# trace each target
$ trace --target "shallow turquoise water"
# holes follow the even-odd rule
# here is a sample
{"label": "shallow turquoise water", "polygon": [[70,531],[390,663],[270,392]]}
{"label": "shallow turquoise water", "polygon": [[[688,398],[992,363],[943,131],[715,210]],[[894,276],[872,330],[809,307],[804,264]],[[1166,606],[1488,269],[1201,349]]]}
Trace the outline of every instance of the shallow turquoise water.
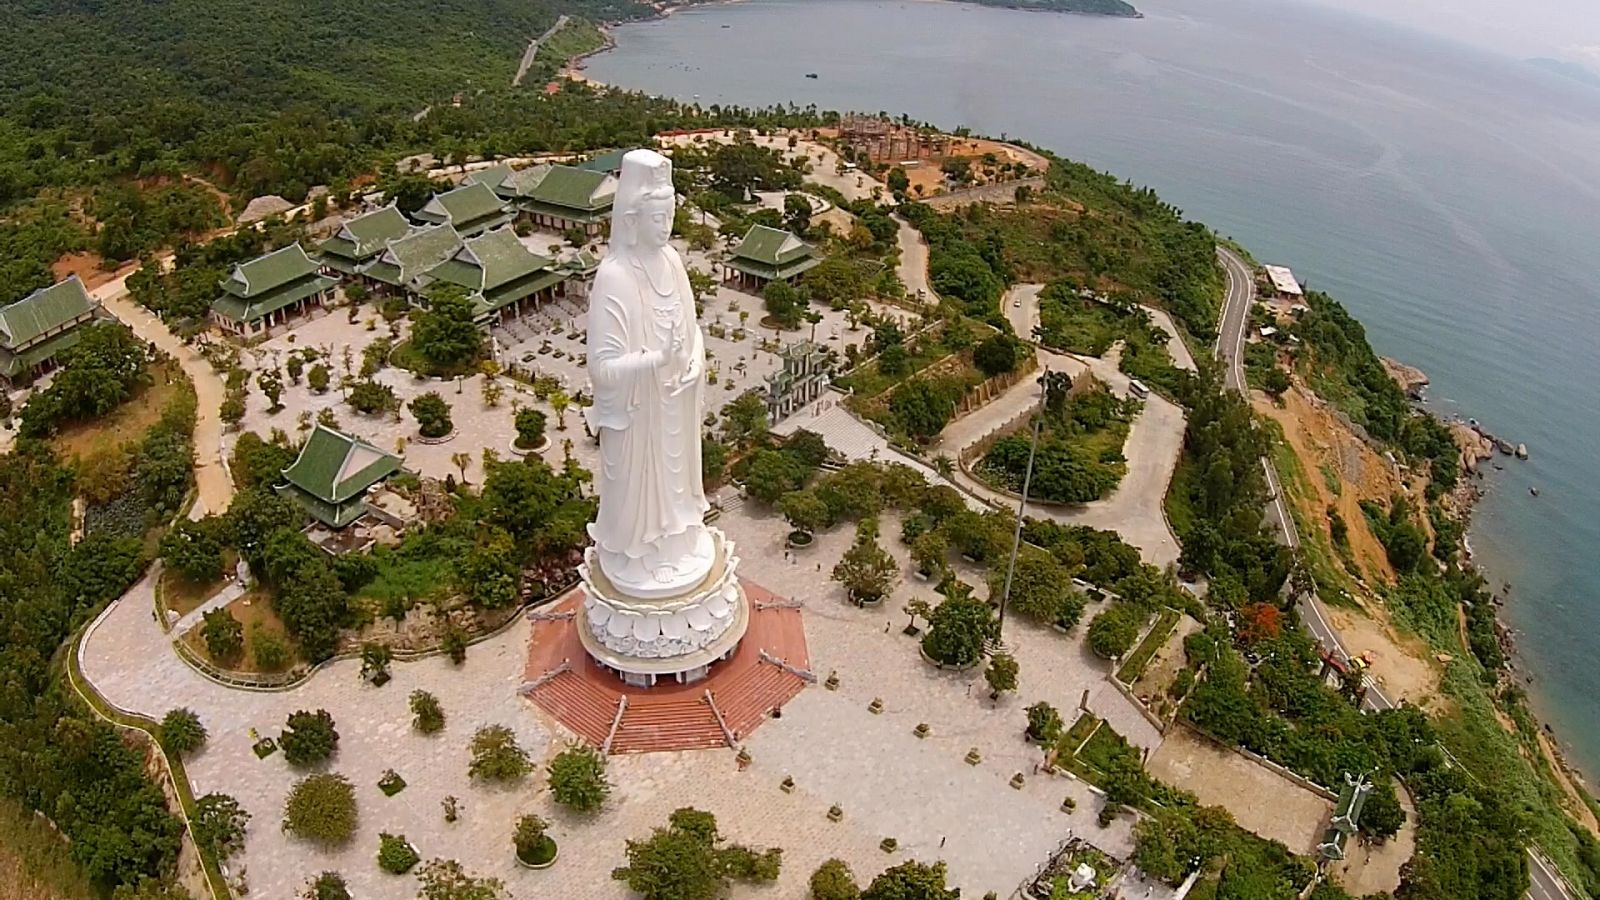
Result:
{"label": "shallow turquoise water", "polygon": [[1050,15],[910,0],[755,0],[694,10],[617,30],[618,49],[590,60],[589,73],[601,81],[709,103],[793,103],[899,114],[994,135],[1013,134],[1153,187],[1194,216],[1245,243],[1259,259],[1292,265],[1302,279],[1341,298],[1365,323],[1376,348],[1429,372],[1435,409],[1477,418],[1498,434],[1528,444],[1534,457],[1495,474],[1470,540],[1494,582],[1515,586],[1508,611],[1539,708],[1585,769],[1600,773],[1600,699],[1594,662],[1600,643],[1600,475],[1595,472],[1600,432],[1600,92],[1501,57],[1319,8],[1256,0],[1142,1],[1143,21]]}

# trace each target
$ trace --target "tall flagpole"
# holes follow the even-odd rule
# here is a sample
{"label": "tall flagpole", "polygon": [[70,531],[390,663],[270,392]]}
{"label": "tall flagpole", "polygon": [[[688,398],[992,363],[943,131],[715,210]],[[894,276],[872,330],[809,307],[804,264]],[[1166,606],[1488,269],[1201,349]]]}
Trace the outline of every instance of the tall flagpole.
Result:
{"label": "tall flagpole", "polygon": [[996,637],[998,642],[1003,633],[1004,621],[1016,565],[1019,553],[1026,506],[1028,499],[1049,385],[1049,371],[1046,367],[1039,379],[1041,388],[1040,411],[1035,415],[1032,439],[1014,533],[1014,539],[999,609]]}

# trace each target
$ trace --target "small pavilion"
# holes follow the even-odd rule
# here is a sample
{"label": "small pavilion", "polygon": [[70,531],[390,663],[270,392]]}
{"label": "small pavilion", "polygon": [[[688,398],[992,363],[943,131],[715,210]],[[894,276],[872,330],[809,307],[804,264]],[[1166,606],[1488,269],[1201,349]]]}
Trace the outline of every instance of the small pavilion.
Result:
{"label": "small pavilion", "polygon": [[753,225],[724,264],[724,279],[736,282],[740,288],[758,292],[773,280],[789,283],[821,262],[814,248],[788,231],[761,225]]}
{"label": "small pavilion", "polygon": [[401,459],[366,442],[319,424],[315,426],[294,463],[282,471],[286,483],[277,487],[279,493],[297,502],[312,517],[330,528],[339,529],[348,526],[369,511],[365,498],[368,490],[400,469]]}
{"label": "small pavilion", "polygon": [[471,237],[510,223],[515,213],[490,186],[480,181],[472,181],[452,190],[434,195],[413,217],[422,224],[437,225],[449,224],[463,237]]}
{"label": "small pavilion", "polygon": [[321,274],[319,267],[307,254],[298,241],[290,245],[234,267],[228,278],[219,283],[224,294],[212,303],[211,320],[228,333],[243,337],[260,336],[317,306],[325,306],[331,298],[337,279]]}
{"label": "small pavilion", "polygon": [[361,268],[375,260],[386,248],[389,242],[404,237],[411,229],[411,225],[393,204],[351,219],[342,224],[337,233],[317,246],[317,256],[327,274],[337,277],[354,277],[363,280]]}
{"label": "small pavilion", "polygon": [[55,284],[35,291],[24,298],[0,308],[0,386],[8,388],[25,383],[55,367],[58,355],[77,343],[82,337],[81,326],[95,320],[99,307],[76,274]]}

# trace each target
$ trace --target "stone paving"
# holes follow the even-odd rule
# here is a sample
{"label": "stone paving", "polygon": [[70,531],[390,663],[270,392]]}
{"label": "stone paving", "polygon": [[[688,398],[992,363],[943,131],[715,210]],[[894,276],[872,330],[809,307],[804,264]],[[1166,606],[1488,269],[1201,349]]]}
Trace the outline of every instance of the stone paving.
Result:
{"label": "stone paving", "polygon": [[[1118,856],[1131,850],[1131,819],[1101,830],[1093,823],[1100,804],[1086,786],[1067,777],[1033,773],[1040,751],[1021,740],[1026,704],[1047,699],[1069,717],[1087,691],[1087,706],[1140,746],[1153,746],[1160,738],[1104,679],[1105,668],[1077,639],[1019,622],[1009,623],[1006,639],[1021,663],[1021,691],[993,704],[978,672],[940,672],[921,660],[913,640],[902,635],[904,601],[912,596],[935,597],[930,586],[909,574],[882,609],[857,610],[825,575],[852,539],[847,526],[819,534],[817,544],[786,560],[784,522],[747,502],[718,521],[739,545],[746,575],[780,595],[799,597],[815,672],[839,672],[839,691],[810,686],[746,742],[754,763],[741,773],[728,750],[619,756],[610,763],[614,792],[606,810],[589,820],[555,809],[538,775],[506,790],[473,785],[467,777],[467,741],[481,724],[507,724],[537,760],[564,747],[564,733],[518,694],[530,628],[521,619],[505,633],[472,647],[459,670],[442,658],[393,665],[394,681],[379,689],[360,681],[358,660],[334,663],[287,692],[244,692],[209,682],[177,658],[153,618],[153,574],[113,605],[81,642],[82,670],[97,690],[118,707],[156,717],[175,705],[195,709],[211,736],[188,766],[197,795],[219,790],[234,795],[254,815],[245,849],[230,868],[247,871],[253,896],[287,899],[309,874],[337,868],[362,898],[410,898],[415,881],[383,874],[374,863],[378,832],[405,833],[425,857],[458,858],[468,869],[504,879],[514,896],[619,897],[624,893],[608,872],[623,860],[623,840],[645,835],[675,807],[692,804],[714,812],[731,840],[785,848],[784,875],[773,889],[736,888],[734,896],[800,896],[809,873],[826,857],[840,856],[865,878],[904,858],[949,860],[953,882],[975,897],[991,889],[1006,894],[1032,872],[1071,830]],[[362,815],[358,835],[346,848],[324,854],[290,838],[277,828],[284,798],[298,776],[279,755],[256,760],[249,729],[275,736],[290,711],[328,708],[341,734],[340,751],[329,766],[355,782]],[[550,818],[562,854],[555,868],[537,873],[516,867],[508,840],[514,818],[530,810]],[[426,738],[411,731],[406,696],[417,687],[435,692],[449,717],[444,734]],[[410,783],[404,792],[387,799],[375,786],[383,770],[392,766]],[[910,573],[894,516],[884,518],[884,545]],[[445,824],[438,804],[448,794],[461,798],[462,820]],[[836,802],[846,810],[841,824],[827,821],[826,809]],[[976,768],[961,759],[975,745],[985,758]],[[902,847],[890,856],[877,847],[889,835]],[[799,788],[787,795],[777,785],[791,774]],[[872,697],[884,698],[884,714],[866,711]],[[1058,811],[1066,795],[1079,803],[1071,815]],[[911,734],[919,721],[932,727],[926,740]],[[1027,780],[1021,791],[1006,783],[1019,770]],[[962,577],[978,584],[982,573],[966,570]]]}

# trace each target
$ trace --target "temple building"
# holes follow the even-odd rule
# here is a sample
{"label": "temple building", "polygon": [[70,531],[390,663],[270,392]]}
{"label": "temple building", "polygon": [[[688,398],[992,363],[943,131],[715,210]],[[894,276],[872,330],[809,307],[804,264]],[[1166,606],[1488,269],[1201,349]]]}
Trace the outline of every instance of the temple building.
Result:
{"label": "temple building", "polygon": [[1347,841],[1358,832],[1360,817],[1373,786],[1364,774],[1354,778],[1347,772],[1330,823],[1317,847],[1319,857],[1324,860],[1337,861],[1345,858]]}
{"label": "temple building", "polygon": [[229,276],[220,283],[223,293],[211,306],[211,321],[236,336],[253,337],[262,335],[317,306],[325,306],[331,299],[338,280],[321,274],[319,267],[297,242],[247,262],[236,265]]}
{"label": "temple building", "polygon": [[401,238],[388,241],[383,251],[361,269],[361,275],[375,292],[390,295],[404,295],[411,294],[420,278],[455,254],[464,243],[449,224],[418,229]]}
{"label": "temple building", "polygon": [[821,262],[813,247],[787,231],[762,225],[753,225],[724,265],[724,279],[734,281],[742,288],[757,292],[773,281],[784,281],[789,283]]}
{"label": "temple building", "polygon": [[510,223],[515,213],[502,198],[486,184],[476,181],[471,181],[455,189],[435,195],[412,216],[420,223],[432,225],[450,225],[463,237],[471,237]]}
{"label": "temple building", "polygon": [[279,493],[297,502],[313,518],[332,529],[345,528],[370,510],[365,501],[367,492],[376,484],[400,470],[401,459],[359,439],[319,425],[315,426],[293,464],[282,471],[286,483],[275,488]]}
{"label": "temple building", "polygon": [[600,257],[586,250],[580,250],[559,262],[558,268],[565,272],[567,277],[558,290],[558,296],[565,297],[586,298],[593,283],[601,261]]}
{"label": "temple building", "polygon": [[337,233],[317,246],[317,257],[329,275],[362,278],[361,268],[377,260],[390,242],[405,237],[413,227],[393,204],[380,209],[355,217],[343,223]]}
{"label": "temple building", "polygon": [[505,179],[497,190],[501,196],[513,203],[519,214],[535,227],[562,232],[574,228],[580,229],[590,238],[601,236],[607,228],[617,187],[617,179],[608,173],[569,166],[545,164],[516,172]]}
{"label": "temple building", "polygon": [[529,250],[510,228],[500,228],[467,241],[449,258],[429,270],[418,282],[425,288],[440,283],[454,284],[464,289],[472,301],[475,321],[484,327],[497,323],[508,315],[515,316],[552,299],[566,276],[565,272],[552,268],[552,260]]}
{"label": "temple building", "polygon": [[81,326],[94,320],[100,308],[87,291],[78,276],[74,275],[51,286],[40,289],[0,309],[0,384],[8,389],[28,382],[56,366],[58,354],[76,344],[82,336]]}

